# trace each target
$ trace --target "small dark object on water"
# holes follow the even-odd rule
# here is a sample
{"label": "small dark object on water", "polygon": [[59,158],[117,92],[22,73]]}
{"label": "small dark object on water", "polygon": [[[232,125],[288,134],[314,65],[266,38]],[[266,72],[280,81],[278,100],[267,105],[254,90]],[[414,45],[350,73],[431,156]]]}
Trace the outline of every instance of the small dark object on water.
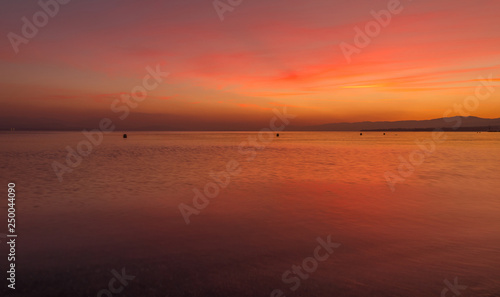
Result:
{"label": "small dark object on water", "polygon": [[126,139],[127,138],[127,134],[123,134],[123,138]]}
{"label": "small dark object on water", "polygon": [[279,137],[279,133],[278,134],[277,132],[276,137]]}
{"label": "small dark object on water", "polygon": [[383,133],[383,135],[386,135],[386,133]]}
{"label": "small dark object on water", "polygon": [[363,135],[361,132],[360,135]]}

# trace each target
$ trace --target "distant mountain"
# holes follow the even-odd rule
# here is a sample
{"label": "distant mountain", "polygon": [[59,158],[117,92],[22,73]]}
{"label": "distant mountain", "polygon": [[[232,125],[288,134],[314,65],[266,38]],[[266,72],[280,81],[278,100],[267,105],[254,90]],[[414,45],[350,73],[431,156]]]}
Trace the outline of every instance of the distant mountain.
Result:
{"label": "distant mountain", "polygon": [[298,127],[292,127],[286,130],[305,131],[430,131],[439,128],[450,131],[485,131],[492,130],[496,131],[500,130],[500,118],[494,119],[488,119],[476,117],[458,117],[441,118],[437,119],[425,120],[399,121],[390,122],[388,121],[373,122],[369,121],[349,123],[332,123],[314,126]]}
{"label": "distant mountain", "polygon": [[[500,131],[500,118],[494,119],[488,119],[476,117],[450,117],[428,120],[396,121],[392,122],[388,121],[343,123],[333,123],[311,126],[287,126],[286,131],[431,131],[438,128],[448,131]],[[131,113],[126,121],[113,120],[117,131],[258,131],[269,124],[267,120],[261,123],[242,122],[212,122],[197,120],[191,118],[173,115],[137,113]],[[27,130],[36,131],[81,131],[85,129],[97,129],[99,120],[109,115],[103,114],[99,115],[73,116],[69,119],[65,118],[53,119],[45,117],[41,118],[0,117],[0,130],[9,131],[12,127],[19,131]],[[458,129],[452,128],[459,124]]]}

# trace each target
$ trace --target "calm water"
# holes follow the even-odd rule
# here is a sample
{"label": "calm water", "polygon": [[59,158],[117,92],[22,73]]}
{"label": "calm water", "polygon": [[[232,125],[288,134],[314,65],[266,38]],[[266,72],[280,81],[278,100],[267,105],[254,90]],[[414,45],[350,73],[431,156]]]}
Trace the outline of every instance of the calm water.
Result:
{"label": "calm water", "polygon": [[[432,139],[431,133],[409,133],[353,132],[284,132],[255,153],[254,160],[248,160],[250,145],[245,145],[246,155],[241,152],[240,143],[257,136],[257,132],[205,133],[183,133],[135,132],[123,140],[120,133],[111,133],[60,182],[51,167],[53,161],[65,163],[66,146],[75,147],[84,138],[81,133],[16,133],[0,133],[0,177],[5,189],[8,182],[15,182],[17,193],[17,293],[26,296],[96,296],[101,289],[106,289],[113,276],[110,271],[125,268],[127,274],[135,276],[118,296],[269,296],[274,289],[281,289],[286,296],[456,296],[444,283],[458,278],[461,296],[500,296],[500,133],[448,133],[446,141],[437,144],[433,153],[426,154],[424,160],[396,184],[392,192],[384,176],[388,171],[396,174],[403,161],[419,148],[414,140]],[[199,214],[190,216],[190,225],[186,224],[178,208],[180,203],[193,206],[194,188],[202,190],[212,179],[209,173],[224,171],[229,160],[236,160],[241,170]],[[329,234],[340,246],[291,292],[292,284],[282,282],[282,274],[312,255],[318,244],[316,237],[326,238]],[[7,245],[1,246],[0,268],[6,268]],[[6,215],[6,190],[2,212]],[[0,226],[0,232],[7,232],[6,223]]]}

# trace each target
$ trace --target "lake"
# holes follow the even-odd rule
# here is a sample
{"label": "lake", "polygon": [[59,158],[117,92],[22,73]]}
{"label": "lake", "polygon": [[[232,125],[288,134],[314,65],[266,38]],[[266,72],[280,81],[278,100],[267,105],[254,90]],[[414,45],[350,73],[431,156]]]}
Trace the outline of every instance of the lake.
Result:
{"label": "lake", "polygon": [[[500,296],[500,133],[448,132],[438,139],[429,132],[337,132],[284,132],[278,136],[252,132],[129,132],[126,140],[117,132],[106,134],[90,146],[83,144],[87,139],[81,132],[0,132],[0,177],[5,189],[3,212],[7,216],[7,184],[14,181],[16,192],[16,293],[30,296],[459,296]],[[6,271],[8,247],[2,243],[0,267]],[[59,179],[53,168],[54,164],[65,170]],[[67,145],[76,155],[67,163]],[[0,232],[8,233],[5,220]],[[116,273],[128,275],[117,278]]]}

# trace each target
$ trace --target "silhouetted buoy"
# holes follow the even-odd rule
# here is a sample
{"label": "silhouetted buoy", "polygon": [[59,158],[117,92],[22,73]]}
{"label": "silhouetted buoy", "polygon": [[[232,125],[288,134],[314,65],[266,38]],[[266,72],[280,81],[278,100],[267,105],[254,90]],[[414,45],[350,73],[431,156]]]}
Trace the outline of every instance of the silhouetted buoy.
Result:
{"label": "silhouetted buoy", "polygon": [[386,133],[383,133],[383,135],[386,135]]}
{"label": "silhouetted buoy", "polygon": [[279,133],[278,134],[277,132],[276,137],[279,137]]}
{"label": "silhouetted buoy", "polygon": [[123,138],[127,138],[127,134],[123,134]]}
{"label": "silhouetted buoy", "polygon": [[363,135],[361,132],[360,135]]}

